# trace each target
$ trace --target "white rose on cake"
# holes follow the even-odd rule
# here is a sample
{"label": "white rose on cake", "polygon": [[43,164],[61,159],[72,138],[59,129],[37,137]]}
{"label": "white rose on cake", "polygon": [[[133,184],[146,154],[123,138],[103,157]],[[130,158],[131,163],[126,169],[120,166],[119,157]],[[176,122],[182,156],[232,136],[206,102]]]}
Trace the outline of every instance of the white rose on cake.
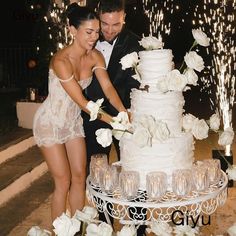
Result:
{"label": "white rose on cake", "polygon": [[186,132],[190,132],[192,130],[193,124],[195,120],[196,119],[197,119],[196,117],[189,113],[185,115],[184,115],[182,119],[182,124],[183,128]]}
{"label": "white rose on cake", "polygon": [[132,137],[135,143],[141,148],[147,146],[149,146],[150,147],[152,143],[151,141],[151,137],[152,138],[150,133],[147,129],[140,125],[141,126],[136,127],[135,131],[134,132]]}
{"label": "white rose on cake", "polygon": [[155,37],[151,36],[147,36],[149,37],[143,37],[139,43],[141,46],[147,50],[152,50],[159,49],[163,48],[163,44],[160,40]]}
{"label": "white rose on cake", "polygon": [[170,132],[167,126],[167,124],[160,120],[161,121],[157,121],[156,124],[156,128],[155,132],[156,130],[154,137],[155,138],[160,141],[162,142],[163,141],[167,140],[169,138],[170,134]]}
{"label": "white rose on cake", "polygon": [[166,78],[168,82],[167,81],[168,85],[168,90],[177,91],[183,91],[183,90],[187,83],[187,80],[185,76],[181,74],[179,70],[175,69],[171,71],[167,74],[167,78]]}
{"label": "white rose on cake", "polygon": [[198,44],[205,47],[209,46],[210,42],[209,44],[210,40],[204,32],[199,29],[193,29],[192,32],[192,34],[194,38]]}
{"label": "white rose on cake", "polygon": [[129,54],[128,54],[121,58],[120,62],[122,66],[122,70],[124,70],[128,68],[135,67],[137,66],[139,60],[137,52],[133,52]]}
{"label": "white rose on cake", "polygon": [[192,133],[196,139],[200,140],[204,139],[208,137],[209,126],[207,124],[205,120],[196,118],[193,123],[192,132]]}
{"label": "white rose on cake", "polygon": [[198,79],[198,75],[195,73],[193,69],[189,68],[188,67],[184,74],[187,80],[187,84],[193,85],[196,86],[197,84]]}
{"label": "white rose on cake", "polygon": [[184,60],[188,67],[193,69],[199,72],[201,72],[204,68],[204,62],[202,57],[198,55],[195,51],[191,51],[188,53],[186,53],[185,57],[184,55]]}

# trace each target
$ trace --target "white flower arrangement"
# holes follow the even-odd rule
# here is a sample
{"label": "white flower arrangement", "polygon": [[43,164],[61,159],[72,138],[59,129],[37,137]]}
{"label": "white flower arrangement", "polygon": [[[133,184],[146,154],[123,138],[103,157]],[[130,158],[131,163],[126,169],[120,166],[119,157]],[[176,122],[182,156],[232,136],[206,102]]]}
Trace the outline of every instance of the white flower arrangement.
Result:
{"label": "white flower arrangement", "polygon": [[[206,34],[199,29],[193,29],[192,33],[194,41],[189,51],[184,57],[184,60],[179,70],[175,69],[171,71],[164,77],[158,80],[157,87],[160,91],[164,92],[171,91],[185,91],[190,87],[187,87],[188,84],[195,86],[197,85],[198,76],[195,71],[200,72],[204,69],[204,63],[203,58],[194,51],[191,50],[198,45],[205,47],[209,46],[210,39],[208,38]],[[124,70],[128,68],[134,68],[136,74],[132,77],[140,82],[142,78],[141,79],[139,68],[139,58],[137,52],[133,52],[128,54],[121,59],[120,62],[122,65],[122,69]],[[163,43],[158,39],[152,36],[143,37],[141,41],[139,42],[142,47],[146,50],[154,50],[163,48]]]}

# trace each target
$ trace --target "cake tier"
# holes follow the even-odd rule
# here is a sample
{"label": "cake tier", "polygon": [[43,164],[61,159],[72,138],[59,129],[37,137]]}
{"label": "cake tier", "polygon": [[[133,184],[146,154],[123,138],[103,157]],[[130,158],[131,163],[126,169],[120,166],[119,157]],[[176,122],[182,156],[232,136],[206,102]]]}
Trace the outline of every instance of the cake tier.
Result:
{"label": "cake tier", "polygon": [[132,138],[132,136],[128,138],[122,138],[120,142],[120,149],[122,168],[124,170],[131,171],[138,171],[140,175],[140,189],[146,189],[146,174],[153,171],[163,171],[167,173],[168,179],[168,189],[171,189],[171,178],[173,170],[180,169],[191,168],[193,161],[193,150],[194,148],[192,135],[189,133],[181,133],[178,137],[170,138],[164,142],[160,142],[156,140],[154,140],[151,147],[148,146],[141,148],[136,144]]}
{"label": "cake tier", "polygon": [[157,92],[150,92],[133,89],[131,95],[131,110],[132,118],[134,122],[139,120],[142,115],[152,115],[156,120],[160,120],[166,123],[170,132],[172,136],[181,133],[182,125],[182,118],[184,102],[184,98],[181,92],[169,92],[165,93]]}
{"label": "cake tier", "polygon": [[141,75],[142,81],[141,79],[141,84],[146,84],[148,85],[153,82],[154,79],[155,83],[159,80],[157,79],[163,76],[164,76],[174,68],[173,58],[172,51],[168,49],[158,49],[160,50],[144,51],[139,52],[140,61],[139,64],[138,69]]}

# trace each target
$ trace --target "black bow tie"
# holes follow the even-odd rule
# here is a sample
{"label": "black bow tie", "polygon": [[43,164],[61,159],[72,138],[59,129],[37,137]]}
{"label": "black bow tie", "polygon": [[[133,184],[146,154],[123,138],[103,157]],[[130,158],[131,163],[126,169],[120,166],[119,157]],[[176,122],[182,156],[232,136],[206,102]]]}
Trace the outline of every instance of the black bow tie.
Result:
{"label": "black bow tie", "polygon": [[106,42],[110,44],[111,45],[113,45],[113,43],[116,39],[118,37],[116,37],[111,41],[109,41],[105,40],[103,36],[101,35],[100,34],[99,41],[102,42]]}

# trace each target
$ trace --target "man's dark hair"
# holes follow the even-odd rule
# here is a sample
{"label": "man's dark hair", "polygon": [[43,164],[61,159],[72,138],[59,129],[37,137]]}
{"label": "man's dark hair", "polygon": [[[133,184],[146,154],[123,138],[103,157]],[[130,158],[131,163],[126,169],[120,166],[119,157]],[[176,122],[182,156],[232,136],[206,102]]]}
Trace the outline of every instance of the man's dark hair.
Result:
{"label": "man's dark hair", "polygon": [[100,0],[99,4],[98,5],[98,12],[101,13],[108,13],[125,10],[125,0]]}

